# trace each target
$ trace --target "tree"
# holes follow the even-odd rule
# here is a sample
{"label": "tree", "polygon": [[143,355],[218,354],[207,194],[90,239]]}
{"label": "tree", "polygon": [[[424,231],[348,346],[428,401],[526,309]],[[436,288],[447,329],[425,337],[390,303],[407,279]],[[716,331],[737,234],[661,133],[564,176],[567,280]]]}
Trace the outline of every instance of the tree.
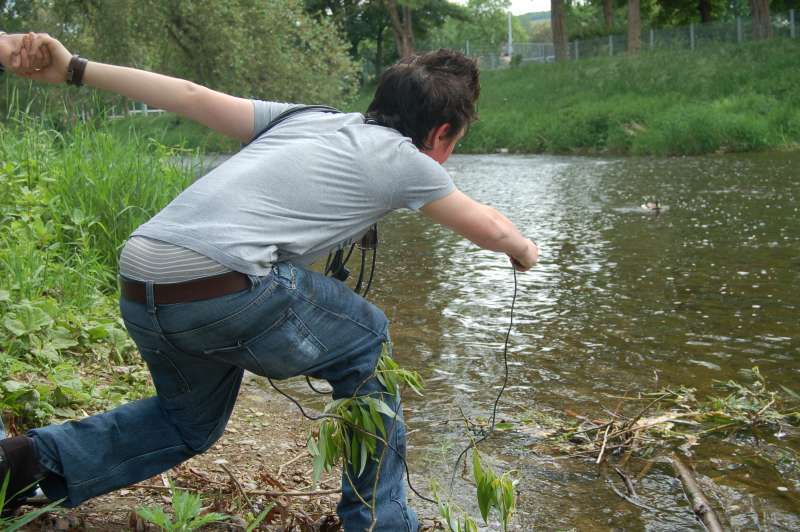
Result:
{"label": "tree", "polygon": [[397,0],[385,0],[387,10],[389,14],[394,35],[397,49],[400,58],[404,58],[414,54],[415,50],[415,44],[413,24],[413,11],[410,5],[406,4],[398,5]]}
{"label": "tree", "polygon": [[[428,46],[461,46],[467,41],[476,46],[489,44],[498,46],[507,40],[508,32],[508,9],[510,5],[510,0],[469,0],[464,9],[464,17],[450,17],[440,30],[433,35],[427,41]],[[512,36],[514,42],[524,42],[530,40],[530,36],[523,26],[518,17],[512,17]],[[546,33],[549,40],[549,26]]]}
{"label": "tree", "polygon": [[219,90],[243,96],[298,101],[344,103],[357,89],[357,66],[347,54],[348,46],[330,18],[316,20],[305,12],[299,0],[229,0],[225,2],[199,2],[189,0],[29,0],[35,5],[25,11],[27,27],[51,33],[72,50],[92,59],[143,68],[186,78]]}
{"label": "tree", "polygon": [[565,20],[565,11],[564,0],[551,0],[551,22],[553,43],[555,51],[555,60],[560,62],[568,60],[568,44]]}
{"label": "tree", "polygon": [[766,39],[771,38],[773,33],[771,24],[769,0],[749,0],[751,10],[752,24],[752,37],[755,39]]}
{"label": "tree", "polygon": [[628,47],[627,49],[628,53],[634,55],[639,53],[641,49],[641,13],[640,0],[629,0],[628,5]]}
{"label": "tree", "polygon": [[384,0],[390,20],[399,57],[406,57],[414,53],[417,38],[424,38],[432,29],[441,27],[449,18],[462,19],[466,18],[465,10],[461,6],[451,3],[447,0]]}
{"label": "tree", "polygon": [[603,0],[603,11],[604,29],[606,33],[611,34],[613,27],[613,0]]}

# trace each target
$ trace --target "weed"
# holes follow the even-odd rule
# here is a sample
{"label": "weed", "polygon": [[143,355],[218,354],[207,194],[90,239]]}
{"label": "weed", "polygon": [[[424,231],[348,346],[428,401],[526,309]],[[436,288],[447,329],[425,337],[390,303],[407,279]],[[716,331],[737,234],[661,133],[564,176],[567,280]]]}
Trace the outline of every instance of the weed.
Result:
{"label": "weed", "polygon": [[196,530],[210,524],[225,521],[231,516],[215,512],[201,513],[201,497],[197,494],[173,488],[171,500],[172,511],[174,519],[160,507],[144,507],[136,509],[136,513],[143,519],[156,525],[166,532],[186,532]]}

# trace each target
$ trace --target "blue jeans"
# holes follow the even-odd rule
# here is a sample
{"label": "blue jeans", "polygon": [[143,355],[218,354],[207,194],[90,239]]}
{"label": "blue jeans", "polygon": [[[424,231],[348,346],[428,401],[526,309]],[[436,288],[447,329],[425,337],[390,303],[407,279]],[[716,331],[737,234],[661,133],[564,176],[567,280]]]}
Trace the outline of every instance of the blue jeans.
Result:
{"label": "blue jeans", "polygon": [[[158,394],[82,420],[33,430],[28,434],[33,438],[42,466],[51,473],[40,485],[51,500],[66,497],[65,506],[74,506],[90,498],[151,477],[207,450],[223,433],[237,396],[244,370],[277,379],[306,374],[330,382],[335,399],[385,391],[372,375],[384,342],[389,342],[387,318],[378,308],[358,296],[340,282],[289,263],[277,263],[268,276],[251,278],[251,289],[209,300],[155,306],[151,294],[146,304],[121,299],[121,313],[130,334],[149,367]],[[360,477],[355,470],[342,478],[342,497],[337,509],[346,531],[361,531],[371,526],[372,512],[357,497],[370,502],[376,497],[377,530],[416,532],[418,521],[406,502],[403,459],[388,448],[381,466],[377,493],[373,494],[377,463],[371,462]],[[385,399],[399,413],[396,419],[384,417],[387,429],[394,426],[389,441],[398,452],[405,455],[405,430],[399,407],[393,399]]]}

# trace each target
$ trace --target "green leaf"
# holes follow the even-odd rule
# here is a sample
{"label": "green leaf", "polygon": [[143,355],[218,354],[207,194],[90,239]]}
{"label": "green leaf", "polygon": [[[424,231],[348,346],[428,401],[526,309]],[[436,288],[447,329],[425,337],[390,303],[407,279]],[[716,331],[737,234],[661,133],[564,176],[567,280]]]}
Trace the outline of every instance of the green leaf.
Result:
{"label": "green leaf", "polygon": [[395,418],[396,414],[387,403],[382,400],[374,398],[368,398],[368,399],[380,413],[389,417],[390,418]]}
{"label": "green leaf", "polygon": [[367,449],[366,438],[362,435],[360,439],[360,465],[358,475],[356,476],[360,477],[364,471],[367,462],[368,454]]}
{"label": "green leaf", "polygon": [[26,390],[30,388],[30,384],[22,382],[13,380],[8,380],[4,382],[3,381],[2,386],[8,393],[12,393],[17,392],[22,390]]}
{"label": "green leaf", "polygon": [[495,429],[498,430],[509,430],[514,428],[514,424],[510,422],[501,422],[495,424]]}
{"label": "green leaf", "polygon": [[794,399],[800,401],[800,394],[797,393],[786,387],[787,386],[780,385],[781,388]]}
{"label": "green leaf", "polygon": [[276,503],[269,503],[266,508],[257,515],[247,526],[245,532],[253,532],[263,521],[274,507]]}
{"label": "green leaf", "polygon": [[14,307],[14,311],[5,317],[4,324],[9,331],[16,336],[23,336],[39,330],[54,323],[52,318],[43,310],[28,303],[24,303]]}
{"label": "green leaf", "polygon": [[370,404],[368,410],[375,426],[385,440],[387,436],[387,433],[383,419],[377,409]]}

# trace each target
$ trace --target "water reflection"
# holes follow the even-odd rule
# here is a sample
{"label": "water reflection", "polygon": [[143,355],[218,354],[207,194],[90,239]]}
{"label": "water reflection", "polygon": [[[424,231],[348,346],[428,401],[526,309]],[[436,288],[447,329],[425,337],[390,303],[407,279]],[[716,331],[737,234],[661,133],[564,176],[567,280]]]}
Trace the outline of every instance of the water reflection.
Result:
{"label": "water reflection", "polygon": [[[715,379],[737,378],[738,371],[758,365],[769,382],[797,389],[800,355],[797,327],[800,290],[799,156],[793,153],[730,157],[604,160],[556,157],[456,156],[447,164],[459,188],[479,200],[498,208],[541,245],[542,261],[532,272],[519,275],[515,322],[510,341],[510,385],[500,404],[500,418],[519,419],[534,411],[600,412],[609,394],[686,384],[706,395]],[[383,224],[377,283],[372,298],[389,316],[398,359],[422,373],[428,384],[425,399],[407,397],[413,472],[418,484],[429,478],[448,479],[453,461],[465,442],[460,416],[488,416],[502,376],[502,352],[513,289],[512,271],[505,256],[483,251],[414,213],[394,214]],[[495,464],[522,472],[520,514],[521,528],[624,528],[666,530],[695,526],[670,466],[657,464],[641,482],[654,511],[640,509],[620,501],[604,484],[593,463],[534,456],[529,449],[537,441],[536,434],[504,433],[494,437],[488,449]],[[724,492],[733,527],[797,528],[800,485],[795,461],[780,473],[758,456],[777,451],[764,441],[755,443],[745,457],[741,447],[727,443],[704,447],[697,459],[700,472],[713,477]],[[639,207],[650,196],[668,208],[655,215]],[[779,482],[789,485],[790,492],[777,492]],[[458,501],[469,507],[472,496]]]}

